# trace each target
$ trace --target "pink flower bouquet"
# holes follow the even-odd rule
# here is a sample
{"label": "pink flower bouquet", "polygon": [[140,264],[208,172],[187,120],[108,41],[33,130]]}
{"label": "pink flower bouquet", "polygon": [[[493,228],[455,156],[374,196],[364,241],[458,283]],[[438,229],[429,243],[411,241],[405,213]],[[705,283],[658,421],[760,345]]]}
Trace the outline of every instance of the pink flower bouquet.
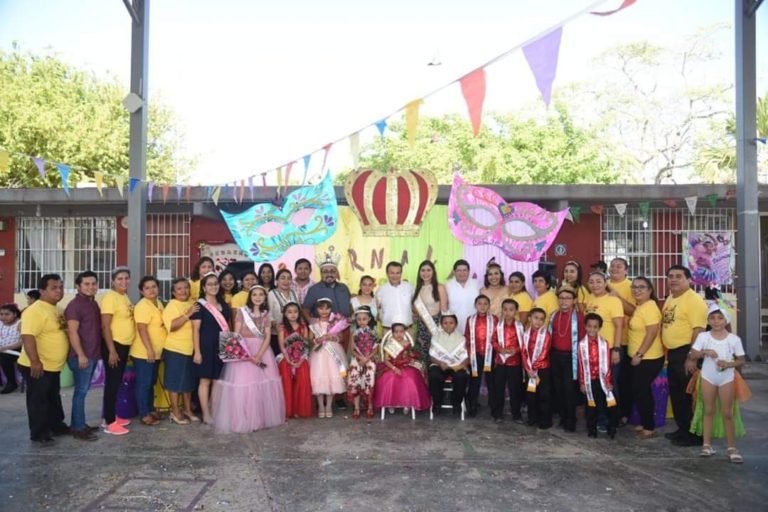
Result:
{"label": "pink flower bouquet", "polygon": [[363,356],[368,357],[373,353],[378,342],[378,338],[375,332],[370,327],[364,327],[355,331],[354,339],[355,347]]}
{"label": "pink flower bouquet", "polygon": [[221,332],[219,335],[219,358],[224,362],[234,362],[248,360],[250,359],[251,355],[240,334],[231,332]]}
{"label": "pink flower bouquet", "polygon": [[308,357],[308,355],[311,349],[311,340],[304,338],[298,333],[293,333],[286,338],[285,343],[285,352],[289,363],[297,364]]}

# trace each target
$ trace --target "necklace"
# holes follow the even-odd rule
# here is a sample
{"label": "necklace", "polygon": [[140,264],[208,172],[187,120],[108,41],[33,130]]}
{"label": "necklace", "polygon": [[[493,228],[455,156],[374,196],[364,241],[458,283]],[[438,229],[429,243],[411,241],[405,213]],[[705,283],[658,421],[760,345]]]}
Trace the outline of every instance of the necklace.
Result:
{"label": "necklace", "polygon": [[[571,329],[570,323],[566,323],[566,327],[567,326],[565,330],[561,330],[561,326],[559,321],[561,317],[558,317],[557,329],[557,333],[560,338],[565,337],[567,333],[567,331]],[[569,315],[573,313],[569,312]],[[561,314],[564,312],[560,312]]]}

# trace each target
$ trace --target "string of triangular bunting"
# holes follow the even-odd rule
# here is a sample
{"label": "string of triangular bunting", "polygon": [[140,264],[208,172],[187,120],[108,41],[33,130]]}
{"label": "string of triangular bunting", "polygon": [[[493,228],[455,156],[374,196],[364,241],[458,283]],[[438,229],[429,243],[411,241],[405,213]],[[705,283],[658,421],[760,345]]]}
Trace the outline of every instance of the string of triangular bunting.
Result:
{"label": "string of triangular bunting", "polygon": [[[408,103],[399,109],[347,135],[327,143],[320,148],[306,153],[302,157],[291,160],[270,170],[251,175],[243,179],[218,184],[208,188],[208,198],[215,203],[231,189],[232,198],[237,202],[243,202],[247,185],[252,200],[254,196],[254,182],[260,175],[262,186],[266,189],[267,175],[274,173],[278,190],[284,193],[290,182],[291,171],[299,161],[303,162],[303,174],[300,185],[306,185],[311,160],[317,153],[322,152],[321,175],[327,171],[327,162],[331,148],[344,140],[348,141],[353,164],[357,167],[360,151],[360,133],[374,126],[383,139],[387,126],[387,119],[404,111],[409,145],[414,147],[419,121],[419,111],[426,99],[453,85],[458,83],[466,103],[474,135],[478,136],[482,123],[482,115],[486,89],[487,68],[521,49],[527,62],[542,98],[546,105],[550,104],[553,85],[556,75],[561,40],[564,25],[587,13],[598,16],[610,16],[634,4],[637,0],[624,0],[617,8],[607,11],[594,11],[597,7],[608,0],[598,0],[581,9],[529,39],[500,54],[466,74]],[[46,162],[55,165],[59,173],[65,193],[69,196],[69,178],[72,167],[66,164],[31,156],[44,182]],[[125,178],[121,176],[111,176],[96,170],[93,174],[96,187],[101,195],[105,178],[111,178],[122,197]],[[187,198],[189,198],[189,185],[161,183],[163,201],[167,201],[171,187],[175,188],[180,200],[182,187],[187,187]],[[9,152],[0,149],[0,173],[9,168]],[[150,180],[146,182],[150,202],[156,184]],[[129,178],[129,192],[133,192],[139,183],[139,179]]]}

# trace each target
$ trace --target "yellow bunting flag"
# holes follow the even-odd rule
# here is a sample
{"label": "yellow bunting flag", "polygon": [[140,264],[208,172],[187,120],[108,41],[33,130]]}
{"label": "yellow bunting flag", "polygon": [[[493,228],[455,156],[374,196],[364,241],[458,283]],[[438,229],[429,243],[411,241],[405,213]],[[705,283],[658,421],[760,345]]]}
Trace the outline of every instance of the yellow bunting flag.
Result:
{"label": "yellow bunting flag", "polygon": [[102,172],[94,172],[94,178],[97,190],[101,197],[103,197],[103,191],[102,193],[103,184],[103,180],[104,176]]}
{"label": "yellow bunting flag", "polygon": [[118,191],[122,199],[124,192],[123,190],[124,186],[124,178],[120,176],[119,176],[115,178],[115,183]]}
{"label": "yellow bunting flag", "polygon": [[10,172],[10,156],[8,152],[4,151],[0,151],[0,173]]}
{"label": "yellow bunting flag", "polygon": [[211,197],[215,205],[218,205],[218,203],[221,191],[221,187],[217,186],[214,190]]}
{"label": "yellow bunting flag", "polygon": [[421,99],[410,101],[405,107],[406,124],[409,146],[412,148],[415,144],[416,132],[419,120],[419,109],[424,100]]}
{"label": "yellow bunting flag", "polygon": [[276,186],[278,190],[281,188],[282,184],[282,177],[283,169],[284,168],[281,167],[277,168],[276,181]]}

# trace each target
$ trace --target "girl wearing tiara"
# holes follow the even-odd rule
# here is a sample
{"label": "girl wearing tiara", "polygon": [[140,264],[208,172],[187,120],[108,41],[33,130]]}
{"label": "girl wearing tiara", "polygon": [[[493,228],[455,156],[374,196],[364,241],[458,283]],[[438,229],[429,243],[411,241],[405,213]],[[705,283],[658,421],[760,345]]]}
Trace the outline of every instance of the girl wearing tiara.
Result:
{"label": "girl wearing tiara", "polygon": [[346,389],[345,379],[346,373],[346,355],[339,342],[341,333],[335,328],[343,323],[344,326],[348,325],[346,319],[339,320],[337,315],[332,314],[332,300],[328,298],[320,298],[315,303],[315,308],[318,318],[312,320],[310,328],[314,336],[314,344],[310,357],[310,374],[313,393],[317,396],[318,418],[329,418],[333,416],[332,407],[333,395],[343,393]]}
{"label": "girl wearing tiara", "polygon": [[354,403],[353,419],[359,419],[361,402],[367,405],[367,419],[373,419],[373,392],[375,380],[376,365],[374,361],[378,340],[375,329],[375,322],[370,309],[366,306],[362,306],[354,311],[355,325],[353,332],[353,342],[351,346],[352,355],[348,377],[347,392],[348,400]]}
{"label": "girl wearing tiara", "polygon": [[279,368],[282,382],[286,408],[286,416],[290,418],[309,418],[314,414],[312,400],[312,390],[310,377],[309,356],[311,333],[309,328],[300,310],[299,304],[295,302],[287,302],[283,308],[282,319],[278,326],[278,337],[281,353],[279,357]]}

